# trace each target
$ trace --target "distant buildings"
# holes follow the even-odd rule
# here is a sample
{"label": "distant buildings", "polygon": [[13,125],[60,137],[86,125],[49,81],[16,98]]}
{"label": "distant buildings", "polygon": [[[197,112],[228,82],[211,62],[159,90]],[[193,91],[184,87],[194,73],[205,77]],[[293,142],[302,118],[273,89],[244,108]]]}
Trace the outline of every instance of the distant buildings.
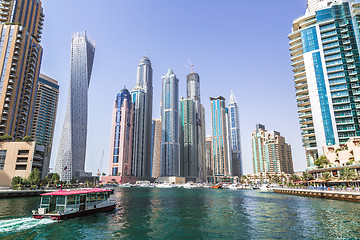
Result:
{"label": "distant buildings", "polygon": [[12,177],[19,176],[23,178],[28,178],[30,174],[33,169],[37,168],[42,176],[43,178],[47,173],[47,168],[44,164],[44,158],[46,147],[44,145],[40,145],[35,142],[2,142],[0,145],[0,186],[6,186],[10,187],[11,185]]}
{"label": "distant buildings", "polygon": [[151,163],[152,169],[151,167],[152,172],[151,177],[153,178],[157,178],[160,176],[161,156],[161,134],[162,123],[160,119],[154,119],[152,123],[152,155],[151,153],[152,165]]}
{"label": "distant buildings", "polygon": [[207,138],[206,136],[205,147],[205,171],[206,181],[209,182],[214,178],[214,174],[213,167],[214,166],[213,162],[212,143],[212,137],[208,136]]}
{"label": "distant buildings", "polygon": [[242,161],[241,140],[240,131],[239,112],[237,103],[234,95],[232,91],[231,90],[231,95],[229,101],[228,107],[229,129],[229,133],[230,145],[232,153],[232,176],[239,176],[243,175],[242,165]]}
{"label": "distant buildings", "polygon": [[174,70],[169,69],[167,74],[162,77],[161,111],[162,129],[161,154],[161,160],[160,177],[176,177],[180,176],[180,154],[179,131],[179,81],[173,71]]}
{"label": "distant buildings", "polygon": [[120,183],[129,182],[134,182],[136,178],[131,175],[132,151],[133,141],[133,135],[134,113],[133,104],[131,100],[131,95],[129,91],[125,87],[117,96],[114,105],[112,119],[111,137],[110,146],[110,152],[109,173],[110,179],[105,180],[110,181],[113,179]]}
{"label": "distant buildings", "polygon": [[95,52],[95,42],[93,42],[85,32],[73,34],[72,38],[71,53],[71,76],[67,107],[57,156],[55,172],[59,173],[61,181],[69,181],[73,179],[78,179],[82,177],[88,177],[84,170],[85,164],[87,129],[88,99],[88,92]]}
{"label": "distant buildings", "polygon": [[1,96],[0,101],[0,135],[10,135],[13,140],[18,139],[31,134],[31,128],[37,85],[43,50],[40,44],[41,41],[44,17],[41,1],[16,0],[8,0],[6,1],[1,1],[0,36],[0,92]]}
{"label": "distant buildings", "polygon": [[137,79],[135,88],[131,92],[134,111],[134,121],[132,161],[131,166],[131,174],[139,179],[149,179],[151,175],[151,144],[152,114],[153,92],[152,82],[153,74],[150,59],[145,56],[141,59],[137,69]]}
{"label": "distant buildings", "polygon": [[187,178],[189,180],[204,179],[204,167],[205,163],[204,158],[205,146],[205,127],[204,110],[200,100],[200,79],[197,73],[193,72],[187,75],[187,99],[181,98],[180,103],[180,175]]}
{"label": "distant buildings", "polygon": [[228,123],[226,119],[227,117],[227,110],[225,106],[225,98],[221,96],[215,98],[211,97],[211,105],[212,127],[212,163],[213,177],[209,180],[212,182],[219,182],[222,178],[231,176],[231,155],[228,144],[229,144],[228,127],[227,128]]}
{"label": "distant buildings", "polygon": [[321,1],[315,0],[308,0],[308,7],[304,15],[294,20],[291,34],[289,34],[291,59],[293,68],[298,110],[302,133],[302,138],[305,148],[308,168],[315,167],[314,163],[317,158],[324,154],[323,146],[343,144],[350,138],[360,136],[359,116],[360,112],[360,82],[359,47],[360,43],[359,36],[360,2],[349,0],[332,1],[328,0]]}
{"label": "distant buildings", "polygon": [[285,142],[285,138],[281,136],[279,132],[273,131],[267,131],[264,125],[258,124],[257,123],[255,131],[252,134],[252,141],[253,163],[253,169],[255,174],[263,173],[267,172],[276,173],[282,173],[290,174],[294,173],[293,166],[291,150],[291,146]]}
{"label": "distant buildings", "polygon": [[37,143],[46,146],[45,154],[44,159],[44,178],[47,174],[47,169],[49,168],[53,139],[58,102],[59,92],[59,86],[57,81],[45,75],[40,74],[37,85],[37,90],[35,103],[34,108],[34,113],[32,123],[32,127],[31,136],[33,140],[37,141]]}

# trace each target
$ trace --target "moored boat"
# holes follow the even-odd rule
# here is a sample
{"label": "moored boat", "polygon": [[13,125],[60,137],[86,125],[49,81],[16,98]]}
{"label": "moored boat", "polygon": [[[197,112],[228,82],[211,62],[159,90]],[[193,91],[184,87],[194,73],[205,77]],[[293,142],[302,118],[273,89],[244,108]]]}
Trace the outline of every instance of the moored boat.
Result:
{"label": "moored boat", "polygon": [[64,190],[42,194],[41,197],[40,207],[36,210],[33,211],[33,217],[37,219],[48,218],[52,219],[57,220],[67,219],[90,214],[95,213],[109,211],[114,210],[116,206],[116,201],[110,199],[110,195],[113,190],[108,189],[94,188],[96,189]]}
{"label": "moored boat", "polygon": [[210,187],[214,189],[218,189],[222,188],[222,185],[221,184],[216,184],[218,185],[213,185]]}

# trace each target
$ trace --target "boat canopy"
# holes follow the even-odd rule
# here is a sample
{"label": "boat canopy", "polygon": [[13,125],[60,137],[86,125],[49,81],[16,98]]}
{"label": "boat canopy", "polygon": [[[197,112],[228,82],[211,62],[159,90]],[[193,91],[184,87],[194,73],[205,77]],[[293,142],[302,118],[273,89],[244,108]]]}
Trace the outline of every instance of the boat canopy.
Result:
{"label": "boat canopy", "polygon": [[82,194],[95,193],[106,192],[110,192],[113,190],[97,188],[92,188],[94,189],[90,189],[72,190],[64,190],[53,192],[41,194],[41,196],[60,196],[77,195]]}

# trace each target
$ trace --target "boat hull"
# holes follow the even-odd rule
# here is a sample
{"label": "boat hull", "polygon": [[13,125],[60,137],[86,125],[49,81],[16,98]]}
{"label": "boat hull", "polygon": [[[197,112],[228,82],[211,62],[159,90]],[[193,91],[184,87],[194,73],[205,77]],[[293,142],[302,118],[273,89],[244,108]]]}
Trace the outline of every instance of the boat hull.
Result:
{"label": "boat hull", "polygon": [[79,217],[81,216],[99,213],[102,212],[112,211],[116,208],[116,204],[114,204],[109,206],[98,208],[86,210],[73,213],[63,214],[33,214],[33,218],[38,219],[49,218],[55,220],[62,220]]}

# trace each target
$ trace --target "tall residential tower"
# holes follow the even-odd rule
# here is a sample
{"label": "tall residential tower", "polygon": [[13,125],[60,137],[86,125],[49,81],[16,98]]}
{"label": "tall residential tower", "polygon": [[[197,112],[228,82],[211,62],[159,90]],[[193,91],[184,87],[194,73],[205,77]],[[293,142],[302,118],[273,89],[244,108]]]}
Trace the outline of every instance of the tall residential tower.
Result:
{"label": "tall residential tower", "polygon": [[0,2],[0,54],[0,135],[10,135],[13,139],[20,138],[31,134],[33,114],[33,109],[36,97],[37,84],[42,56],[43,50],[40,44],[42,35],[44,17],[41,0],[4,0]]}
{"label": "tall residential tower", "polygon": [[167,75],[162,77],[162,84],[161,107],[162,133],[161,150],[161,168],[160,176],[165,177],[180,176],[180,154],[179,131],[179,81],[173,71],[174,70],[169,69]]}
{"label": "tall residential tower", "polygon": [[351,137],[360,136],[360,63],[359,59],[360,33],[359,29],[360,15],[360,3],[352,0],[308,0],[308,9],[304,15],[294,20],[291,34],[289,34],[291,59],[293,68],[297,102],[303,140],[306,152],[307,164],[309,168],[314,167],[314,161],[323,154],[323,146],[344,143]]}
{"label": "tall residential tower", "polygon": [[88,102],[88,92],[95,52],[95,44],[85,32],[73,34],[72,38],[71,53],[71,73],[69,93],[64,123],[61,135],[55,171],[59,174],[62,181],[68,181],[85,176],[85,160],[86,150],[87,128]]}
{"label": "tall residential tower", "polygon": [[153,74],[150,59],[146,56],[141,59],[137,69],[137,80],[135,88],[131,92],[134,111],[134,123],[132,161],[131,167],[132,175],[137,177],[139,179],[149,179],[151,175],[151,145],[152,113],[153,91],[152,82]]}

